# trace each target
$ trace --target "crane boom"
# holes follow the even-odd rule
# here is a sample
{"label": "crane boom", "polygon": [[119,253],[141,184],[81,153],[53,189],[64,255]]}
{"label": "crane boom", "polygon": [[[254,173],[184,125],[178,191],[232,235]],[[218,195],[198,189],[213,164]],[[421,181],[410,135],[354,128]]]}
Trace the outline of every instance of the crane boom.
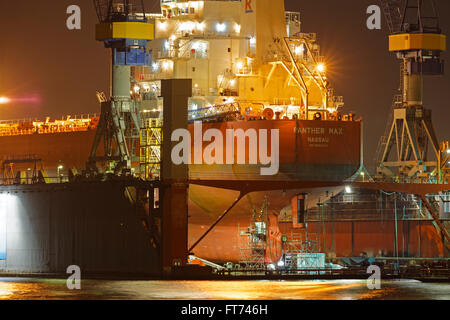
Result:
{"label": "crane boom", "polygon": [[402,9],[403,7],[402,0],[380,0],[382,9],[384,14],[391,34],[397,33],[401,31],[402,17]]}
{"label": "crane boom", "polygon": [[131,16],[132,17],[139,13],[143,13],[144,21],[146,18],[146,13],[144,4],[144,0],[93,0],[97,15],[100,23],[114,22],[123,21],[129,21]]}

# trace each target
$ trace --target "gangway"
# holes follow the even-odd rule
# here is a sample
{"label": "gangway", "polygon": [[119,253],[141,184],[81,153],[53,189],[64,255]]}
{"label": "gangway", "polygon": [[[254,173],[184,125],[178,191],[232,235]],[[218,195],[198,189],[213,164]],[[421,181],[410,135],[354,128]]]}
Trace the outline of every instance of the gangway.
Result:
{"label": "gangway", "polygon": [[207,260],[197,257],[193,255],[190,255],[189,258],[190,261],[197,260],[201,261],[204,264],[218,270],[223,270],[226,268],[224,267]]}

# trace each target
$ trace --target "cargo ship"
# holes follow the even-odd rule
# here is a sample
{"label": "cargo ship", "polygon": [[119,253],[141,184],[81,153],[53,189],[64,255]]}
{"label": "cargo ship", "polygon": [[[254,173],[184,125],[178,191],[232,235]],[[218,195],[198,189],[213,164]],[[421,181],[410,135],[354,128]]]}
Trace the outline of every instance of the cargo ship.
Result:
{"label": "cargo ship", "polygon": [[[228,180],[342,181],[359,177],[362,167],[362,121],[352,113],[344,114],[344,98],[335,95],[327,77],[326,60],[321,54],[316,34],[302,32],[300,12],[286,12],[283,0],[189,1],[161,0],[161,13],[149,15],[155,27],[155,39],[149,44],[150,66],[133,68],[130,95],[140,106],[144,126],[141,135],[141,144],[134,149],[133,173],[144,179],[158,179],[160,171],[161,120],[162,116],[161,79],[192,79],[192,95],[187,106],[189,117],[189,132],[195,137],[195,126],[202,123],[201,136],[210,128],[226,137],[228,130],[241,131],[243,135],[243,163],[237,163],[238,155],[234,152],[227,162],[228,145],[221,158],[214,152],[215,161],[210,164],[200,163],[188,165],[190,179]],[[251,193],[239,202],[228,215],[192,252],[198,257],[215,262],[250,262],[262,259],[264,263],[278,263],[285,252],[286,238],[303,237],[301,243],[319,243],[311,252],[326,252],[329,257],[357,256],[364,252],[374,255],[392,251],[393,242],[383,236],[387,229],[391,231],[394,221],[383,221],[383,228],[366,222],[350,221],[336,222],[333,250],[326,237],[319,241],[321,222],[316,220],[298,222],[293,214],[298,194],[309,193],[306,209],[316,210],[318,202],[324,202],[345,193],[342,188],[329,188],[321,190],[284,190]],[[27,183],[37,167],[47,171],[50,181],[59,182],[69,169],[83,170],[90,153],[99,119],[98,115],[41,121],[37,120],[5,121],[0,122],[0,154],[3,158],[3,183]],[[238,195],[235,191],[191,185],[189,189],[189,244],[194,243]],[[277,130],[279,135],[279,165],[275,173],[263,176],[260,151],[261,138],[247,133],[252,129],[256,132]],[[438,235],[427,220],[419,233],[423,237],[420,250],[410,249],[409,255],[442,256]],[[264,236],[262,257],[254,254],[259,250],[247,245],[255,229]],[[209,144],[202,140],[200,148],[203,155]],[[366,235],[355,241],[357,232]],[[373,241],[375,235],[385,241]],[[232,146],[239,147],[233,136]],[[276,151],[269,147],[267,156]],[[348,249],[348,241],[352,241],[352,250]],[[193,142],[191,154],[196,153]],[[250,158],[255,149],[255,160]],[[425,234],[432,234],[427,240]]]}

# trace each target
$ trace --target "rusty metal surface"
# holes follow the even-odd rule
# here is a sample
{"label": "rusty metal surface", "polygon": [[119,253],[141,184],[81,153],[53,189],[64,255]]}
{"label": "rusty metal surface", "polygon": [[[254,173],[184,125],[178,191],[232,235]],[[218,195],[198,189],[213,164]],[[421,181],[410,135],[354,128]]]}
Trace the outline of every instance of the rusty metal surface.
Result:
{"label": "rusty metal surface", "polygon": [[450,245],[450,236],[444,224],[440,221],[439,217],[439,213],[435,211],[435,210],[428,200],[425,196],[422,195],[420,196],[428,211],[432,217],[435,223],[439,226],[440,232],[443,238],[445,238],[447,242],[443,241],[444,245],[446,246],[447,250],[450,250],[449,243]]}
{"label": "rusty metal surface", "polygon": [[199,238],[189,249],[189,253],[202,241],[241,199],[243,195],[253,192],[279,190],[299,189],[305,192],[309,192],[316,188],[343,186],[348,186],[356,188],[376,190],[380,190],[410,194],[415,194],[421,197],[434,220],[437,222],[441,229],[442,235],[449,242],[449,234],[436,215],[427,201],[425,195],[450,190],[450,185],[440,184],[415,184],[393,183],[369,182],[320,182],[314,181],[310,182],[296,181],[253,181],[213,180],[190,180],[189,184],[213,187],[239,191],[240,195],[231,205]]}

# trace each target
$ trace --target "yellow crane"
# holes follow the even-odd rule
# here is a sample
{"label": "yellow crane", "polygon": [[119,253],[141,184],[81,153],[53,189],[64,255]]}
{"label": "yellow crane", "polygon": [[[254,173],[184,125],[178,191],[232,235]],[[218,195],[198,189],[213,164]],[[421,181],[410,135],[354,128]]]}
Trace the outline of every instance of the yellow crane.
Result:
{"label": "yellow crane", "polygon": [[431,109],[425,108],[423,102],[423,81],[425,76],[442,75],[444,71],[444,63],[441,57],[441,53],[446,50],[446,36],[441,33],[435,0],[381,0],[382,7],[390,30],[389,41],[389,51],[395,53],[400,62],[400,83],[399,94],[394,98],[393,109],[393,119],[381,141],[379,147],[377,177],[383,179],[390,179],[402,182],[437,182],[441,157],[439,141],[436,135],[432,122],[432,114]]}

